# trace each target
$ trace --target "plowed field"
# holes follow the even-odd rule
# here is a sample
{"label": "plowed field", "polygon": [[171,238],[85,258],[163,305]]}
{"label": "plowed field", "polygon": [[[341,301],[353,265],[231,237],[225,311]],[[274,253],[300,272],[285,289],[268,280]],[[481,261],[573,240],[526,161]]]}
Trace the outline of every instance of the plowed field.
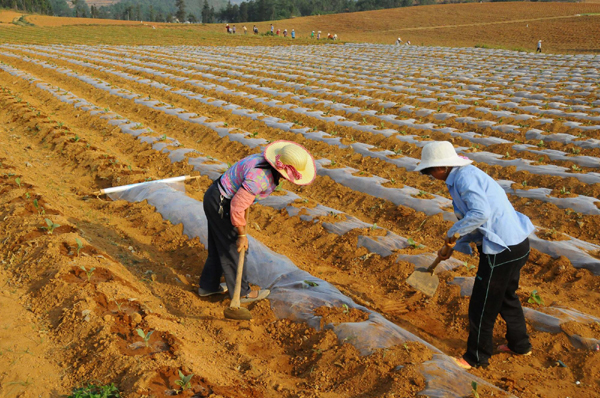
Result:
{"label": "plowed field", "polygon": [[[600,56],[591,55],[536,55],[496,49],[391,46],[368,44],[277,47],[101,46],[2,44],[0,50],[0,269],[0,397],[56,397],[83,385],[114,383],[125,396],[266,397],[471,397],[474,382],[481,397],[597,397],[600,393],[600,90]],[[532,253],[522,273],[520,293],[534,350],[529,358],[496,353],[487,369],[460,370],[448,358],[463,354],[467,337],[469,294],[478,258],[459,254],[439,266],[440,287],[431,299],[404,283],[415,267],[430,263],[454,217],[446,186],[413,171],[423,145],[432,140],[447,140],[501,184],[516,209],[530,217],[537,228],[531,237]],[[286,183],[272,197],[251,206],[249,268],[252,284],[273,289],[269,299],[249,306],[253,321],[237,322],[224,319],[227,297],[198,298],[196,291],[206,254],[201,212],[203,194],[217,176],[232,163],[281,138],[303,143],[316,157],[319,175],[313,185],[300,188]],[[93,194],[103,188],[185,175],[199,176],[185,185],[185,194],[164,186],[117,199]],[[184,392],[175,382],[180,373],[193,376]],[[494,343],[504,344],[505,326],[499,319]]]}

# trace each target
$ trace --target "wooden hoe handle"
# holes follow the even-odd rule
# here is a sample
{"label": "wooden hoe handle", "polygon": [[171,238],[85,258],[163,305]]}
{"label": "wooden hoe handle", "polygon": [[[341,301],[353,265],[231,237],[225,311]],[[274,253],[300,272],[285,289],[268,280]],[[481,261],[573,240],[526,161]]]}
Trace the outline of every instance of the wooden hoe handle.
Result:
{"label": "wooden hoe handle", "polygon": [[[450,255],[452,252],[456,242],[460,236],[457,232],[451,237],[445,239],[445,243],[441,250],[444,256]],[[426,271],[432,274],[437,266],[442,260],[439,255],[437,257]]]}

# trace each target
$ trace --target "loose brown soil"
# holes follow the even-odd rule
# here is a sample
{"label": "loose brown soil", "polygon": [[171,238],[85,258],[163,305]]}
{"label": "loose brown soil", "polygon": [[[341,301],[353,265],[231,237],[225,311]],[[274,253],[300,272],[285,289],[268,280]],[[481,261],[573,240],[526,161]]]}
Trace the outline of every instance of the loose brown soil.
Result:
{"label": "loose brown soil", "polygon": [[[4,72],[0,72],[0,214],[0,319],[7,320],[0,333],[0,396],[68,395],[72,388],[90,383],[115,383],[126,397],[169,396],[179,391],[179,372],[194,375],[182,396],[247,397],[415,397],[427,384],[419,369],[434,354],[422,344],[409,342],[362,356],[349,341],[340,341],[332,330],[316,330],[304,324],[275,318],[267,300],[249,306],[254,320],[243,324],[224,319],[221,313],[230,301],[220,296],[201,300],[195,292],[207,251],[199,241],[183,235],[183,227],[166,222],[147,202],[129,203],[91,195],[102,188],[186,174],[196,174],[186,162],[172,164],[167,156],[126,135],[105,121],[61,102],[47,92]],[[252,236],[312,274],[330,282],[357,303],[375,311],[449,355],[462,355],[467,337],[469,298],[461,297],[459,287],[447,283],[457,276],[474,276],[475,269],[463,267],[441,273],[439,290],[432,299],[408,287],[404,281],[415,270],[412,264],[357,249],[358,236],[384,236],[386,231],[376,228],[357,229],[341,236],[328,233],[320,222],[315,224],[259,204],[254,205],[249,225]],[[534,349],[532,357],[494,354],[490,367],[469,372],[521,398],[564,396],[591,398],[599,395],[600,353],[572,346],[568,335],[599,339],[597,324],[563,323],[563,333],[551,334],[529,328]],[[431,252],[451,224],[439,214],[431,216],[343,186],[326,177],[318,177],[313,185],[299,188],[284,182],[283,187],[303,197],[293,205],[313,207],[320,203],[428,246],[401,250],[405,255]],[[358,170],[356,176],[375,175],[389,179],[388,187],[412,186],[426,193],[418,197],[449,196],[443,184],[384,162],[279,130],[166,92],[95,70],[94,77],[248,131],[260,130],[261,139],[290,139],[302,143],[315,155]],[[70,76],[2,55],[0,60],[153,129],[178,139],[183,145],[231,164],[254,151],[213,132],[95,89]],[[565,256],[554,259],[534,249],[522,273],[519,295],[524,306],[544,310],[527,301],[535,289],[548,305],[562,305],[600,318],[600,280],[589,271],[574,268]],[[420,148],[394,138],[383,138],[255,103],[248,99],[206,90],[154,76],[156,80],[319,129],[343,135],[345,143],[360,141],[419,158]],[[535,224],[548,228],[547,240],[562,240],[565,234],[599,244],[600,218],[565,211],[547,203],[511,196],[515,208],[531,217]],[[586,185],[577,180],[534,175],[511,168],[477,164],[495,178],[509,178],[526,187],[545,187],[598,197],[600,184]],[[364,322],[367,313],[342,307],[320,307],[317,311],[325,323]],[[199,201],[212,182],[205,176],[186,185],[187,195]],[[488,13],[465,20],[465,24],[490,23],[502,13],[489,14],[488,4],[476,4]],[[495,344],[504,344],[505,325],[500,319],[494,333]],[[54,63],[88,75],[91,70],[54,58]],[[411,99],[382,92],[367,95],[399,102]],[[457,259],[476,265],[479,258],[456,254]],[[153,332],[147,346],[136,331]],[[502,155],[510,149],[500,146],[485,149]],[[59,225],[50,235],[45,218]],[[319,220],[334,223],[340,219],[330,214]],[[551,149],[570,150],[571,146],[550,145]],[[21,40],[47,40],[31,34]],[[539,18],[562,16],[548,11]],[[480,396],[492,395],[480,385]],[[423,12],[427,7],[416,7],[410,12]],[[562,19],[543,21],[550,26]],[[430,138],[449,139],[443,133]],[[395,303],[403,310],[390,311]],[[366,123],[380,122],[367,116]],[[522,154],[510,151],[511,159]],[[558,359],[568,367],[556,366]],[[564,12],[573,12],[569,3]]]}

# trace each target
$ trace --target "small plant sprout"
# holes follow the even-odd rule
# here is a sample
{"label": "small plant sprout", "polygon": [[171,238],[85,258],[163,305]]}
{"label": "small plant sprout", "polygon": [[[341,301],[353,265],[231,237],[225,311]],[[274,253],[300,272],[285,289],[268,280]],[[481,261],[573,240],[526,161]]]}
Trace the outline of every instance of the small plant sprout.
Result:
{"label": "small plant sprout", "polygon": [[538,294],[537,290],[533,290],[531,293],[530,297],[528,300],[529,303],[532,304],[545,305],[543,300],[539,294]]}
{"label": "small plant sprout", "polygon": [[80,268],[81,269],[86,273],[87,278],[88,282],[90,282],[93,274],[96,268],[94,267],[93,267],[88,270],[85,266],[81,265]]}
{"label": "small plant sprout", "polygon": [[312,287],[316,287],[319,286],[318,283],[312,281],[306,280],[304,280],[304,284],[305,282],[308,286]]}
{"label": "small plant sprout", "polygon": [[475,268],[475,266],[473,265],[469,265],[467,261],[464,261],[463,264],[466,268],[468,272],[469,271]]}
{"label": "small plant sprout", "polygon": [[571,192],[563,186],[560,191],[561,194],[570,194]]}
{"label": "small plant sprout", "polygon": [[149,333],[143,333],[145,332],[141,329],[139,328],[137,329],[136,330],[137,334],[142,338],[146,347],[150,347],[149,341],[151,336],[154,331],[153,330],[148,332]]}
{"label": "small plant sprout", "polygon": [[576,165],[575,164],[571,166],[571,169],[576,172],[579,171],[583,170],[582,169]]}
{"label": "small plant sprout", "polygon": [[479,398],[480,396],[477,390],[478,390],[478,383],[475,381],[471,381],[472,393],[474,398]]}
{"label": "small plant sprout", "polygon": [[77,250],[76,248],[77,257],[79,257],[80,250],[83,248],[83,244],[81,240],[78,238],[76,238]]}
{"label": "small plant sprout", "polygon": [[18,176],[16,179],[15,177],[15,181],[18,187],[21,188],[21,180]]}
{"label": "small plant sprout", "polygon": [[167,137],[167,136],[168,135],[165,134],[161,135],[159,140],[161,141],[165,141]]}
{"label": "small plant sprout", "polygon": [[186,376],[179,370],[178,372],[179,374],[180,379],[175,381],[175,383],[181,387],[181,391],[184,391],[190,388],[191,388],[191,380],[194,375],[193,373]]}
{"label": "small plant sprout", "polygon": [[348,305],[344,303],[343,305],[342,303],[342,307],[344,308],[343,312],[344,314],[348,314],[349,313],[349,309]]}
{"label": "small plant sprout", "polygon": [[46,229],[48,232],[48,234],[53,234],[53,231],[61,225],[57,224],[56,224],[51,220],[47,218],[45,218],[45,223],[46,221],[47,226],[42,227],[42,229]]}
{"label": "small plant sprout", "polygon": [[407,242],[411,248],[415,249],[419,249],[424,247],[423,245],[419,244],[416,242],[411,238],[410,237],[407,241]]}
{"label": "small plant sprout", "polygon": [[25,195],[26,199],[29,199],[30,197],[29,191],[28,193],[27,191]]}
{"label": "small plant sprout", "polygon": [[378,228],[376,223],[375,223],[369,228],[372,230],[374,230]]}

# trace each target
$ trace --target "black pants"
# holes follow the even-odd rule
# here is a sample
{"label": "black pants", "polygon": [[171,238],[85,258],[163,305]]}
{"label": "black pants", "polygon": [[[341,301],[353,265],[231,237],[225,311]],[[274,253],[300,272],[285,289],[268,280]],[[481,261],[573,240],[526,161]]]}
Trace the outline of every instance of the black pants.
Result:
{"label": "black pants", "polygon": [[479,246],[480,261],[469,306],[469,319],[470,327],[467,345],[467,351],[463,357],[471,366],[487,366],[493,350],[493,328],[499,313],[505,321],[507,326],[506,338],[510,349],[518,353],[527,353],[531,348],[522,307],[516,292],[518,288],[521,269],[525,264],[529,256],[529,238],[518,244],[510,247],[502,252],[495,255],[485,255]]}
{"label": "black pants", "polygon": [[[200,279],[200,287],[205,290],[210,291],[218,291],[221,276],[224,274],[230,297],[232,297],[235,288],[235,284],[239,255],[236,244],[237,238],[237,233],[231,222],[230,215],[230,200],[221,196],[218,186],[218,179],[210,187],[204,195],[203,207],[208,221],[208,255]],[[246,274],[246,269],[244,268],[241,286],[241,297],[250,293],[250,289]],[[222,215],[218,213],[221,205],[223,209]]]}
{"label": "black pants", "polygon": [[536,50],[536,53],[539,53],[537,52],[542,53],[542,51],[540,47],[539,46]]}

